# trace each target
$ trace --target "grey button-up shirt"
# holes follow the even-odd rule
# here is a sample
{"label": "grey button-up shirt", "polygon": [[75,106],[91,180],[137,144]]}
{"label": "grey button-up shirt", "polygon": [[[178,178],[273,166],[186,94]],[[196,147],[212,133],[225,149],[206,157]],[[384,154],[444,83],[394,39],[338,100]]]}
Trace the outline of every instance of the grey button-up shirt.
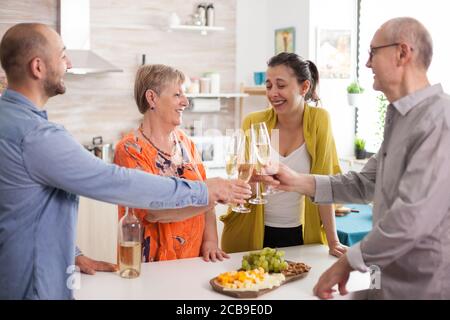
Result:
{"label": "grey button-up shirt", "polygon": [[73,271],[78,200],[77,194],[103,201],[132,207],[147,208],[171,208],[207,205],[208,195],[206,185],[200,182],[156,176],[141,171],[123,168],[112,164],[107,164],[84,149],[62,126],[49,122],[45,111],[39,110],[32,102],[22,95],[12,90],[6,90],[0,99],[0,299],[64,299],[71,298],[70,277]]}
{"label": "grey button-up shirt", "polygon": [[351,172],[347,174],[328,177],[316,175],[316,192],[315,201],[320,203],[341,202],[352,202],[357,203],[373,201],[373,230],[359,243],[349,249],[347,256],[352,267],[360,271],[366,271],[369,266],[376,265],[381,269],[381,290],[371,290],[372,298],[397,299],[450,299],[450,105],[450,97],[444,93],[440,85],[435,85],[411,94],[389,105],[386,117],[384,140],[378,153],[370,159],[360,173]]}

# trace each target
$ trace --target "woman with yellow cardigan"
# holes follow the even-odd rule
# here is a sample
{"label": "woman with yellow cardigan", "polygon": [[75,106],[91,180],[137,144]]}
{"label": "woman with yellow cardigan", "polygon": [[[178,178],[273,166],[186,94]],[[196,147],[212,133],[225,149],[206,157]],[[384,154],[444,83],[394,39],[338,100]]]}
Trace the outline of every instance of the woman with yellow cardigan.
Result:
{"label": "woman with yellow cardigan", "polygon": [[[242,129],[247,132],[254,123],[265,122],[270,135],[273,129],[277,129],[279,134],[278,147],[272,142],[272,153],[279,153],[279,161],[297,172],[326,175],[341,173],[328,113],[322,108],[309,106],[307,102],[318,102],[316,89],[319,79],[317,67],[310,61],[304,60],[296,54],[283,52],[271,58],[268,63],[266,82],[267,97],[271,105],[268,109],[249,114],[243,121]],[[222,250],[229,253],[262,249],[264,247],[281,247],[317,243],[328,243],[330,254],[338,257],[346,252],[346,247],[340,244],[336,231],[333,205],[315,205],[308,197],[290,192],[281,192],[276,194],[266,196],[268,203],[264,205],[250,205],[251,213],[237,213],[230,210],[221,219],[224,224],[222,236]]]}

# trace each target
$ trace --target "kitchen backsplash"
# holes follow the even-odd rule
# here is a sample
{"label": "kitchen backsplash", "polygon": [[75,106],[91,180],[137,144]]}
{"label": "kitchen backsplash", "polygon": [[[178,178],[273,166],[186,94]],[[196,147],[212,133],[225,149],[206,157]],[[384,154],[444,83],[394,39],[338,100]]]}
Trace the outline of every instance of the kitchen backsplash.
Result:
{"label": "kitchen backsplash", "polygon": [[[170,14],[174,12],[185,22],[193,12],[200,1],[184,0],[161,1],[157,0],[96,0],[90,2],[91,16],[91,49],[124,71],[120,73],[111,73],[88,75],[67,75],[65,80],[68,91],[63,95],[50,99],[47,105],[50,120],[64,125],[81,144],[91,143],[93,136],[102,136],[105,142],[113,142],[118,140],[121,134],[136,127],[141,118],[133,99],[133,88],[135,72],[142,62],[142,54],[146,54],[146,63],[165,63],[180,69],[188,76],[197,76],[209,71],[220,72],[220,87],[222,92],[235,92],[239,88],[235,81],[235,23],[236,0],[215,1],[215,25],[225,27],[224,31],[211,32],[204,36],[198,32],[176,31],[168,32]],[[42,22],[56,28],[58,21],[57,0],[16,0],[2,2],[0,13],[0,37],[10,26],[20,22]],[[214,113],[193,113],[185,112],[183,126],[188,127],[201,120],[204,129],[215,128],[223,131],[234,126],[235,99],[221,99],[221,111]]]}

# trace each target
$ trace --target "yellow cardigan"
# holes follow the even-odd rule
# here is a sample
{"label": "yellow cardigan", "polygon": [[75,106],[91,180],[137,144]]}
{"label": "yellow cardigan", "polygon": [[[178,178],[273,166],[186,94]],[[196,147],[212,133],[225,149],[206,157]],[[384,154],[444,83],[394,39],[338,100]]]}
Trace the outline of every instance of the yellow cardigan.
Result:
{"label": "yellow cardigan", "polygon": [[[311,174],[331,175],[341,173],[340,169],[330,121],[328,112],[324,109],[310,106],[305,104],[303,120],[303,130],[306,148],[311,158]],[[219,218],[224,224],[221,242],[221,246],[224,251],[229,253],[234,252],[257,250],[262,249],[264,237],[264,205],[253,205],[249,204],[252,213],[235,213],[229,208],[227,213]],[[325,234],[317,205],[313,203],[309,197],[305,197],[305,202],[304,211],[299,213],[303,218],[303,236],[304,244],[319,243],[327,244]],[[266,122],[269,132],[275,127],[277,120],[277,116],[272,107],[267,109],[249,114],[244,120],[241,128],[246,131],[250,128],[252,123]]]}

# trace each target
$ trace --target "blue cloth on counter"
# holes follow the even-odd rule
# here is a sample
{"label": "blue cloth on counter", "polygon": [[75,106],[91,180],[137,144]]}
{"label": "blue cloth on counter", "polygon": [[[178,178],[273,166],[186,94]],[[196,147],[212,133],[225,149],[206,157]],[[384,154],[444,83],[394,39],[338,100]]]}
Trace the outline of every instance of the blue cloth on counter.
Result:
{"label": "blue cloth on counter", "polygon": [[61,126],[48,121],[46,112],[39,109],[29,100],[20,93],[7,89],[0,98],[0,299],[69,299],[73,297],[70,283],[74,269],[75,255],[75,236],[79,195],[102,201],[133,207],[156,209],[206,205],[209,200],[206,185],[202,182],[156,176],[137,170],[122,168],[113,164],[107,164],[87,151]]}
{"label": "blue cloth on counter", "polygon": [[338,235],[339,240],[343,245],[351,246],[360,241],[372,230],[372,208],[370,205],[354,204],[345,204],[344,206],[352,209],[359,210],[359,212],[352,212],[344,216],[336,217],[336,227]]}

